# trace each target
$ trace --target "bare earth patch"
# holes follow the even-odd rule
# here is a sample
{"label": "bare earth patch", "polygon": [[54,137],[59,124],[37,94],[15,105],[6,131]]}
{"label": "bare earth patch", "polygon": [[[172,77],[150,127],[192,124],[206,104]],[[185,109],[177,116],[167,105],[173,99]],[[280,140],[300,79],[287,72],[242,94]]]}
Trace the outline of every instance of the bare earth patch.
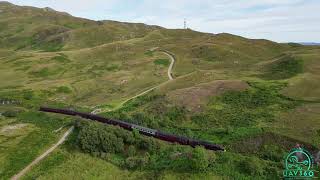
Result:
{"label": "bare earth patch", "polygon": [[12,125],[8,125],[1,128],[0,131],[1,134],[5,134],[12,133],[16,130],[18,130],[27,126],[29,125],[27,124],[16,124]]}
{"label": "bare earth patch", "polygon": [[205,105],[208,101],[209,97],[221,95],[223,93],[227,91],[241,91],[246,90],[249,86],[246,82],[239,80],[218,80],[208,83],[200,84],[196,86],[188,88],[180,89],[173,91],[169,92],[167,95],[168,100],[176,104],[177,105],[185,107],[189,110],[192,111],[200,111],[203,105]]}

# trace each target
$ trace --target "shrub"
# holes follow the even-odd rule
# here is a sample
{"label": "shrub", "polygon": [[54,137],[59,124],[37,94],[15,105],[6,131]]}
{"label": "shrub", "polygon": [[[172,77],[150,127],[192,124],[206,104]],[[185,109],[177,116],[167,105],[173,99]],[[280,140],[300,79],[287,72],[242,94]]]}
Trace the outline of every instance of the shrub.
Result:
{"label": "shrub", "polygon": [[94,130],[93,127],[85,126],[87,127],[81,127],[80,132],[79,130],[78,140],[80,147],[80,148],[86,152],[92,153],[95,152],[99,151],[99,146],[100,142],[99,140],[98,131]]}
{"label": "shrub", "polygon": [[192,169],[196,171],[205,171],[209,164],[209,160],[207,154],[206,155],[206,150],[202,147],[199,146],[195,148],[194,149],[192,152],[191,165]]}
{"label": "shrub", "polygon": [[31,100],[32,99],[34,95],[32,91],[24,91],[23,94],[23,98],[27,100]]}
{"label": "shrub", "polygon": [[157,59],[155,60],[154,61],[155,66],[156,65],[160,65],[167,66],[171,63],[170,62],[168,59]]}
{"label": "shrub", "polygon": [[123,139],[119,137],[117,137],[114,133],[106,131],[107,130],[106,128],[102,128],[99,132],[99,138],[102,152],[117,153],[123,152],[124,146]]}
{"label": "shrub", "polygon": [[136,152],[136,150],[134,146],[132,145],[131,144],[128,148],[127,152],[127,156],[130,157],[131,157],[135,156]]}
{"label": "shrub", "polygon": [[113,64],[109,65],[106,67],[106,70],[116,72],[114,71],[118,71],[120,69],[119,65]]}
{"label": "shrub", "polygon": [[139,144],[138,144],[140,149],[145,150],[152,153],[155,152],[160,149],[160,147],[159,143],[157,143],[154,139],[141,137],[140,140]]}
{"label": "shrub", "polygon": [[9,118],[17,117],[19,113],[19,111],[17,110],[9,110],[5,111],[2,115]]}
{"label": "shrub", "polygon": [[239,163],[239,167],[241,171],[242,172],[252,176],[261,176],[263,173],[263,167],[262,165],[256,157],[248,157],[244,159]]}
{"label": "shrub", "polygon": [[116,153],[123,152],[124,146],[123,140],[122,137],[118,137],[116,133],[114,132],[119,131],[124,131],[123,129],[106,126],[103,126],[99,124],[95,123],[91,123],[85,122],[87,123],[78,123],[79,132],[77,140],[81,149],[92,154],[94,153],[98,153],[102,152],[107,153]]}
{"label": "shrub", "polygon": [[153,55],[153,51],[148,50],[148,52],[147,50],[144,54],[150,57],[154,56]]}
{"label": "shrub", "polygon": [[127,167],[129,169],[135,169],[140,168],[140,169],[144,167],[149,161],[149,156],[144,155],[146,156],[142,157],[128,157],[125,161],[125,167]]}
{"label": "shrub", "polygon": [[295,58],[291,56],[286,56],[275,62],[268,67],[266,71],[262,76],[263,79],[269,79],[273,80],[284,79],[290,78],[298,74],[303,72],[303,61],[299,59]]}
{"label": "shrub", "polygon": [[262,158],[273,161],[278,162],[282,161],[283,160],[283,156],[285,152],[284,150],[279,147],[275,145],[269,144],[271,145],[264,145],[262,148],[261,152]]}
{"label": "shrub", "polygon": [[56,91],[58,93],[71,93],[72,91],[69,87],[65,86],[61,86],[57,88]]}
{"label": "shrub", "polygon": [[136,138],[135,138],[133,133],[122,129],[118,131],[115,131],[116,136],[122,138],[124,143],[130,145],[131,145],[135,144],[136,140]]}
{"label": "shrub", "polygon": [[182,121],[186,119],[186,110],[185,108],[177,107],[173,107],[171,108],[170,108],[166,114],[166,115],[170,120],[175,121]]}
{"label": "shrub", "polygon": [[140,138],[140,134],[138,130],[137,129],[133,129],[132,133],[134,138],[139,139]]}
{"label": "shrub", "polygon": [[[216,126],[220,127],[222,126],[226,127],[230,127],[234,130],[240,127],[246,127],[253,126],[257,124],[257,122],[269,122],[273,121],[275,117],[275,113],[284,110],[290,109],[296,107],[300,104],[298,102],[288,98],[281,95],[279,91],[283,88],[285,84],[281,83],[271,83],[253,82],[249,83],[251,87],[244,91],[232,91],[226,92],[220,96],[214,97],[210,100],[208,105],[209,107],[208,109],[200,113],[191,116],[191,120],[196,123],[203,127]],[[228,108],[223,108],[219,109],[213,108],[217,105]]]}

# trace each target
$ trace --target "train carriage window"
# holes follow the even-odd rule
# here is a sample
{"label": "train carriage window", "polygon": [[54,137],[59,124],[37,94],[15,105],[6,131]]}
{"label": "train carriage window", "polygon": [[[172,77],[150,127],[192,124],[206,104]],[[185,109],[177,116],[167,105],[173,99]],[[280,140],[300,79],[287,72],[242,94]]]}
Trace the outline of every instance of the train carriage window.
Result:
{"label": "train carriage window", "polygon": [[132,129],[136,129],[142,132],[144,132],[150,134],[155,134],[156,130],[151,129],[143,127],[136,125],[132,125],[131,127]]}

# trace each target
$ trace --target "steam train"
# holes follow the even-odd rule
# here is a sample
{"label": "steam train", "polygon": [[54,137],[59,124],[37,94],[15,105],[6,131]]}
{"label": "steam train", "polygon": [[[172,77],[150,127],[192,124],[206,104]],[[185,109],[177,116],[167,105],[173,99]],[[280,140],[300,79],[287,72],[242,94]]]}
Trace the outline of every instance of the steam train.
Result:
{"label": "steam train", "polygon": [[181,144],[182,145],[189,145],[193,147],[200,146],[202,146],[207,149],[217,151],[225,151],[225,149],[219,145],[213,144],[209,142],[191,139],[186,137],[178,136],[170,134],[157,130],[144,127],[130,123],[125,122],[120,120],[116,120],[102,117],[94,114],[77,112],[72,110],[62,109],[51,108],[45,107],[40,107],[39,111],[46,112],[55,113],[73,116],[78,116],[87,119],[94,120],[99,122],[116,126],[120,126],[120,127],[125,129],[131,131],[135,129],[141,134],[148,136],[150,136],[164,141]]}

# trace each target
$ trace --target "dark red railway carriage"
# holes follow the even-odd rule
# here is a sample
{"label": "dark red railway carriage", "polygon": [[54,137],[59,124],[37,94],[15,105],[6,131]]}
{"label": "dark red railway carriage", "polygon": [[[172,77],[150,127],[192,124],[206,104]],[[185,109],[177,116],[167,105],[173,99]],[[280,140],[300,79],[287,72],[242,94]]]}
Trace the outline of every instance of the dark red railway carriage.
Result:
{"label": "dark red railway carriage", "polygon": [[225,151],[225,149],[219,145],[213,144],[209,142],[191,139],[186,137],[178,136],[170,134],[165,133],[157,130],[144,127],[123,121],[106,118],[96,115],[88,113],[83,113],[65,109],[60,109],[44,107],[40,107],[40,111],[47,112],[62,114],[73,116],[79,116],[86,119],[94,120],[99,122],[116,126],[119,126],[127,130],[131,130],[131,131],[135,129],[139,131],[139,133],[140,133],[147,136],[151,136],[161,140],[168,141],[166,142],[178,143],[182,145],[189,145],[193,147],[200,146],[202,146],[207,149],[217,151]]}

